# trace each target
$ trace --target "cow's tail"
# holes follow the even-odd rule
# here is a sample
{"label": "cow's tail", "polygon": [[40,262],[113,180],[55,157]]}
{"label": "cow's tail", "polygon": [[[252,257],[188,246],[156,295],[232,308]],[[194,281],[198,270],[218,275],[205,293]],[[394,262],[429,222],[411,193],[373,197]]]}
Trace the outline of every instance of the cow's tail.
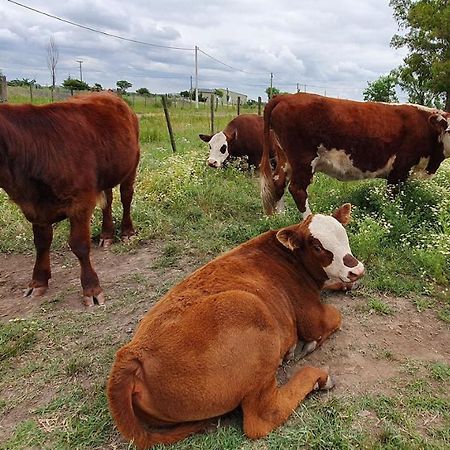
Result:
{"label": "cow's tail", "polygon": [[[278,96],[267,103],[264,112],[264,127],[263,150],[260,166],[260,192],[264,213],[270,215],[280,211],[285,188],[290,178],[290,166],[276,134],[271,128],[271,117],[273,109],[277,106],[278,102],[282,96]],[[273,171],[270,159],[271,154],[275,157],[275,167]]]}
{"label": "cow's tail", "polygon": [[176,424],[167,428],[167,430],[157,432],[152,430],[143,422],[136,415],[133,405],[133,395],[138,378],[142,380],[143,372],[143,368],[139,358],[127,349],[127,351],[120,351],[113,366],[110,376],[107,389],[109,408],[119,430],[126,439],[133,442],[136,447],[140,449],[148,449],[157,444],[170,444],[178,441],[196,432],[202,431],[211,424],[211,420]]}

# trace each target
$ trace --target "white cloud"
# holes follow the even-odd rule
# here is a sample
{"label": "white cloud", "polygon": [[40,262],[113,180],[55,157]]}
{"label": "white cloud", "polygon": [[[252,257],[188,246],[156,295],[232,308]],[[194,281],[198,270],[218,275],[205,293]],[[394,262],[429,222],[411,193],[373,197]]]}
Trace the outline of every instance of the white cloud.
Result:
{"label": "white cloud", "polygon": [[[387,0],[343,0],[339,2],[324,0],[305,0],[301,2],[282,0],[277,2],[245,0],[199,0],[195,2],[132,0],[125,2],[117,0],[74,0],[63,2],[59,0],[21,0],[32,7],[113,34],[161,45],[192,48],[196,44],[204,51],[229,65],[247,72],[233,71],[199,53],[199,85],[207,87],[226,87],[256,97],[262,95],[270,80],[270,72],[274,72],[274,85],[282,90],[294,91],[297,83],[313,91],[339,96],[359,99],[368,82],[387,72],[401,63],[404,53],[390,48],[389,42],[397,27]],[[189,88],[190,76],[194,76],[194,55],[192,51],[179,51],[135,44],[94,33],[35,13],[4,1],[0,13],[0,69],[10,78],[36,78],[41,85],[51,82],[46,60],[46,46],[51,35],[55,36],[60,55],[57,73],[59,84],[69,75],[78,76],[78,58],[83,60],[83,78],[89,83],[99,82],[106,87],[114,87],[117,79],[129,79],[133,84],[133,89],[145,86],[154,92],[176,92]]]}

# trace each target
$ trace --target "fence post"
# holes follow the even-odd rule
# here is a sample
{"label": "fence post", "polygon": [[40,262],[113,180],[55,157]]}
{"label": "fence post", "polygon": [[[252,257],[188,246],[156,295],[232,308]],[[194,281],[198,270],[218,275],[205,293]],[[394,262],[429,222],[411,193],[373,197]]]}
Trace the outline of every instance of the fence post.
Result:
{"label": "fence post", "polygon": [[176,147],[171,124],[170,119],[167,102],[167,95],[162,95],[161,97],[167,125],[170,138],[172,149],[175,154],[176,151]]}
{"label": "fence post", "polygon": [[241,102],[241,98],[239,95],[237,98],[237,115],[240,115],[240,108]]}
{"label": "fence post", "polygon": [[7,87],[6,76],[1,75],[0,78],[0,103],[8,102],[7,101]]}
{"label": "fence post", "polygon": [[258,113],[259,117],[261,115],[262,105],[262,100],[260,96],[258,96]]}
{"label": "fence post", "polygon": [[210,107],[211,125],[211,134],[214,134],[214,113],[215,95],[213,94],[211,94],[210,101]]}
{"label": "fence post", "polygon": [[33,94],[32,90],[33,86],[31,82],[29,85],[30,97],[30,103],[33,103]]}

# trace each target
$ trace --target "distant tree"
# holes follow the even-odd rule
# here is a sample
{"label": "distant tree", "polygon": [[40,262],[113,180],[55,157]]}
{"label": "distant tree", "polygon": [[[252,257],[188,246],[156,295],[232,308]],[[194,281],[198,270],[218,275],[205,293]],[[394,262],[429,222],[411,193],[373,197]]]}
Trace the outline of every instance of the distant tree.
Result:
{"label": "distant tree", "polygon": [[92,91],[96,91],[99,92],[103,90],[103,88],[101,84],[99,83],[94,83],[94,84],[91,88]]}
{"label": "distant tree", "polygon": [[51,74],[52,85],[51,86],[51,99],[54,100],[54,91],[56,84],[56,67],[58,62],[59,56],[59,51],[55,40],[53,36],[49,37],[49,42],[47,46],[47,64]]}
{"label": "distant tree", "polygon": [[73,79],[69,76],[65,81],[64,79],[62,86],[65,88],[70,90],[72,95],[73,95],[73,91],[78,90],[89,90],[89,86],[86,82],[78,80],[79,79]]}
{"label": "distant tree", "polygon": [[274,96],[280,94],[280,90],[275,87],[272,87],[271,89],[270,85],[265,91],[269,99]]}
{"label": "distant tree", "polygon": [[220,89],[215,89],[214,91],[214,95],[215,95],[220,98],[223,98],[224,94],[224,91]]}
{"label": "distant tree", "polygon": [[136,90],[136,93],[143,96],[150,96],[151,94],[149,90],[147,88],[143,87],[144,88],[140,88]]}
{"label": "distant tree", "polygon": [[399,102],[395,91],[396,79],[391,75],[384,75],[375,80],[372,82],[368,82],[368,86],[363,92],[363,97],[365,101],[393,102]]}
{"label": "distant tree", "polygon": [[410,52],[404,60],[404,64],[397,69],[399,83],[408,94],[411,101],[424,104],[439,101],[439,97],[444,103],[444,109],[450,112],[450,2],[446,0],[390,0],[390,5],[394,11],[394,17],[397,21],[400,29],[405,31],[404,35],[394,35],[391,41],[391,46],[398,48],[406,47]]}
{"label": "distant tree", "polygon": [[132,87],[132,83],[126,80],[120,80],[116,82],[116,86],[117,86],[119,92],[124,94],[125,92],[126,94],[126,90]]}

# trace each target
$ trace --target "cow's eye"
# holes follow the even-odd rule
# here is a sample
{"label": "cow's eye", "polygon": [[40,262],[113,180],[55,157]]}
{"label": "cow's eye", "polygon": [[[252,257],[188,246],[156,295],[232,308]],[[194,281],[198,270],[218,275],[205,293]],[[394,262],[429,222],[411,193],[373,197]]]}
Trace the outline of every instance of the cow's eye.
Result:
{"label": "cow's eye", "polygon": [[320,245],[314,244],[316,245],[313,245],[314,250],[318,253],[321,253],[322,251],[322,247]]}
{"label": "cow's eye", "polygon": [[225,144],[221,146],[223,147],[220,148],[220,152],[223,154],[224,154],[226,150],[226,146]]}

